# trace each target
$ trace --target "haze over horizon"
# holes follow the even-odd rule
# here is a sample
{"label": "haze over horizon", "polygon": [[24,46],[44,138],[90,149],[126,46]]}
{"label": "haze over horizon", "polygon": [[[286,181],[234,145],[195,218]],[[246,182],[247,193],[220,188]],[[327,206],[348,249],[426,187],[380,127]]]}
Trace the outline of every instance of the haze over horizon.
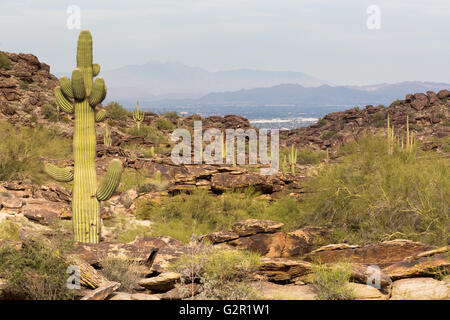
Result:
{"label": "haze over horizon", "polygon": [[[34,53],[40,60],[49,64],[53,73],[71,71],[75,63],[73,55],[79,30],[70,30],[65,26],[69,15],[66,11],[69,5],[78,5],[81,10],[81,29],[90,28],[94,38],[94,59],[102,64],[103,70],[111,70],[133,64],[142,65],[151,60],[164,61],[179,61],[186,65],[199,67],[210,71],[244,69],[300,72],[337,85],[362,85],[408,81],[429,81],[450,83],[450,66],[447,59],[450,55],[449,28],[450,2],[443,0],[413,1],[371,0],[305,0],[301,2],[292,0],[271,1],[267,0],[228,1],[210,0],[156,0],[144,1],[130,0],[126,2],[99,0],[94,2],[86,1],[17,0],[0,4],[0,26],[4,32],[0,40],[0,51]],[[369,16],[366,11],[370,5],[378,5],[381,13],[381,30],[369,30],[365,24]]]}

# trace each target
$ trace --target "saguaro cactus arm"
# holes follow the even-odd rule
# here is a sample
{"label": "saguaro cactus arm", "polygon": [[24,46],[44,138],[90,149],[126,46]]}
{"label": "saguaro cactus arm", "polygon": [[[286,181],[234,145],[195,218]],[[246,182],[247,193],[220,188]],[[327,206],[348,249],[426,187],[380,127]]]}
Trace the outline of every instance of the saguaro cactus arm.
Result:
{"label": "saguaro cactus arm", "polygon": [[72,88],[72,84],[70,79],[64,76],[62,77],[61,77],[59,81],[62,92],[67,99],[72,99],[74,98]]}
{"label": "saguaro cactus arm", "polygon": [[54,179],[57,181],[62,182],[68,182],[72,181],[74,176],[73,172],[73,168],[71,167],[60,168],[54,165],[50,164],[45,164],[44,170]]}
{"label": "saguaro cactus arm", "polygon": [[74,111],[74,106],[72,102],[70,101],[64,96],[60,87],[56,87],[58,88],[55,88],[55,99],[57,104],[60,108],[63,111],[69,114],[72,114]]}
{"label": "saguaro cactus arm", "polygon": [[98,111],[95,116],[95,121],[97,122],[101,122],[106,116],[106,112],[103,108],[102,110]]}
{"label": "saguaro cactus arm", "polygon": [[89,97],[89,102],[92,107],[94,107],[103,101],[106,96],[106,88],[104,78],[100,77],[95,80],[95,81],[92,88],[91,94]]}
{"label": "saguaro cactus arm", "polygon": [[115,159],[111,161],[107,174],[101,184],[97,191],[96,196],[99,201],[105,201],[109,199],[112,195],[117,187],[119,185],[122,171],[122,164],[119,159]]}

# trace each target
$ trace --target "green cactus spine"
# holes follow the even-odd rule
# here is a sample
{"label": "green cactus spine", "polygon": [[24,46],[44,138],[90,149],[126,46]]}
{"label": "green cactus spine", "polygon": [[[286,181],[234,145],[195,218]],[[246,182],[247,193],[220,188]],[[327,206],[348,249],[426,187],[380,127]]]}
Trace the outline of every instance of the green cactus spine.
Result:
{"label": "green cactus spine", "polygon": [[136,105],[136,106],[133,112],[133,120],[136,122],[138,131],[140,131],[140,127],[141,123],[144,119],[144,112],[142,112],[139,110],[139,106],[138,101]]}
{"label": "green cactus spine", "polygon": [[72,217],[75,241],[91,243],[99,243],[101,229],[100,202],[110,198],[119,183],[122,170],[122,163],[116,158],[111,163],[107,173],[100,187],[97,186],[97,181],[95,161],[96,155],[96,144],[95,123],[104,119],[105,111],[94,112],[96,105],[102,102],[106,95],[106,87],[103,78],[97,78],[93,83],[93,77],[99,73],[101,66],[92,63],[92,36],[88,30],[83,30],[79,36],[77,50],[77,68],[73,71],[71,81],[66,77],[60,78],[60,87],[55,88],[55,95],[57,103],[62,111],[69,113],[75,113],[75,124],[73,141],[74,167],[73,174],[70,168],[59,168],[52,165],[46,165],[46,172],[58,181],[69,181],[73,180]]}

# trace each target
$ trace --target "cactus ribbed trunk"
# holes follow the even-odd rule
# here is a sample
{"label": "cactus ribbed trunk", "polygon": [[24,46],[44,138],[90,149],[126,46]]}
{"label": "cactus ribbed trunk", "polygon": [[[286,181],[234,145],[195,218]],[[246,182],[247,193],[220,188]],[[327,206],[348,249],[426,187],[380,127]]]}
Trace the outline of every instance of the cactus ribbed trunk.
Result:
{"label": "cactus ribbed trunk", "polygon": [[97,77],[93,83],[93,77],[97,76],[100,71],[100,65],[92,63],[92,36],[88,30],[83,30],[79,36],[77,51],[77,67],[73,71],[71,80],[66,77],[61,77],[60,86],[55,89],[55,96],[57,104],[64,112],[75,113],[75,125],[73,142],[74,162],[74,169],[72,174],[71,167],[60,168],[48,163],[45,168],[48,174],[58,181],[68,182],[73,180],[72,216],[75,241],[90,243],[98,243],[100,239],[101,225],[100,202],[110,199],[120,182],[122,167],[120,160],[116,159],[112,160],[101,186],[97,186],[97,179],[95,162],[96,154],[96,143],[95,122],[102,121],[105,117],[105,111],[95,112],[95,107],[103,101],[106,95],[106,86],[103,78]]}
{"label": "cactus ribbed trunk", "polygon": [[95,163],[96,151],[95,118],[94,110],[86,100],[75,104],[75,125],[73,145],[74,157],[75,162],[74,173],[73,208],[73,221],[75,237],[75,241],[94,243],[99,242],[100,228],[100,204],[96,197],[97,185],[97,180]]}

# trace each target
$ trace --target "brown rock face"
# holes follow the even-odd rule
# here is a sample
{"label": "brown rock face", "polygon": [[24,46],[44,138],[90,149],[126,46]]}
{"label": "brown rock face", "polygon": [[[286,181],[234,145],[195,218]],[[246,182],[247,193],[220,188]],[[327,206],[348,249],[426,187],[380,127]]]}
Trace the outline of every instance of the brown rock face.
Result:
{"label": "brown rock face", "polygon": [[155,277],[143,279],[139,281],[139,285],[145,288],[155,292],[166,292],[175,288],[175,284],[180,278],[180,274],[173,272],[167,272],[159,275]]}
{"label": "brown rock face", "polygon": [[326,246],[318,249],[308,254],[306,258],[307,261],[316,261],[324,263],[338,262],[343,260],[349,262],[368,264],[375,264],[381,267],[386,265],[401,261],[405,258],[414,254],[432,249],[432,247],[420,243],[407,240],[393,240],[391,241],[387,241],[377,244],[365,246],[364,247],[343,245],[339,247],[335,245]]}
{"label": "brown rock face", "polygon": [[448,97],[450,97],[450,91],[445,89],[444,90],[440,90],[437,95],[439,99],[444,99]]}
{"label": "brown rock face", "polygon": [[428,98],[425,94],[421,93],[418,93],[414,95],[414,98],[412,102],[411,101],[411,105],[415,110],[420,111],[426,107],[428,106],[429,102]]}
{"label": "brown rock face", "polygon": [[312,272],[312,266],[309,262],[293,260],[281,258],[269,258],[261,258],[261,262],[258,273],[263,276],[269,281],[277,283],[289,283],[294,281],[294,279]]}
{"label": "brown rock face", "polygon": [[71,207],[63,202],[53,202],[43,199],[31,199],[26,201],[26,203],[21,210],[22,214],[29,219],[44,225],[48,225],[52,221],[59,218],[64,217],[71,217]]}
{"label": "brown rock face", "polygon": [[[409,257],[400,262],[395,263],[383,268],[383,272],[385,273],[394,280],[413,277],[430,276],[434,276],[440,273],[450,271],[450,262],[447,252],[443,253],[439,253],[439,250],[436,250],[429,255],[421,255]],[[448,251],[447,247],[444,248]]]}
{"label": "brown rock face", "polygon": [[259,233],[269,233],[274,232],[282,228],[284,224],[283,223],[269,220],[253,219],[248,219],[241,221],[237,222],[232,225],[231,229],[241,237],[244,236],[251,235]]}

